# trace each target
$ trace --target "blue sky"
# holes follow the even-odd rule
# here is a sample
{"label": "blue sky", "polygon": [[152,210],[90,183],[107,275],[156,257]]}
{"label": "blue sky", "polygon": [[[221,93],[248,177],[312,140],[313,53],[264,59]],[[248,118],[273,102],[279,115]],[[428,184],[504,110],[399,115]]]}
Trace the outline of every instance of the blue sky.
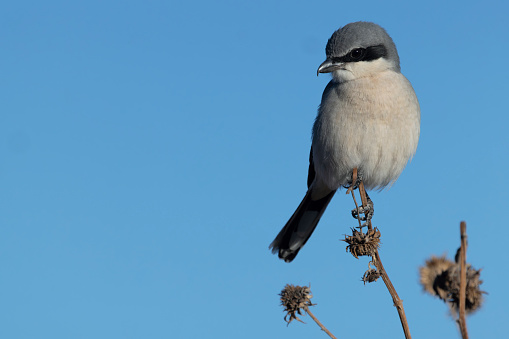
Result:
{"label": "blue sky", "polygon": [[348,256],[342,238],[356,222],[350,216],[353,201],[341,191],[334,198],[314,234],[294,262],[286,264],[270,253],[267,247],[305,195],[311,127],[328,75],[315,76],[317,67],[325,58],[324,47],[333,31],[352,21],[373,21],[385,27],[399,48],[402,70],[414,86],[421,105],[421,137],[417,153],[392,189],[370,194],[377,208],[373,222],[382,232],[381,257],[403,301],[414,338],[460,338],[444,304],[423,293],[418,283],[418,268],[431,254],[453,256],[459,244],[459,221],[467,220],[469,239],[468,261],[482,270],[483,287],[489,294],[482,309],[467,319],[471,337],[502,337],[507,333],[502,320],[509,317],[504,250],[509,233],[503,218],[508,201],[509,146],[507,104],[508,4],[500,2],[426,2],[252,1],[177,2],[157,1],[19,1],[0,4],[0,288],[1,338],[326,338],[309,318],[286,327],[277,295],[286,283],[311,285],[316,316],[339,338],[370,337],[369,330],[384,338],[403,337],[397,314],[382,281],[364,286],[359,280],[367,266],[367,259]]}

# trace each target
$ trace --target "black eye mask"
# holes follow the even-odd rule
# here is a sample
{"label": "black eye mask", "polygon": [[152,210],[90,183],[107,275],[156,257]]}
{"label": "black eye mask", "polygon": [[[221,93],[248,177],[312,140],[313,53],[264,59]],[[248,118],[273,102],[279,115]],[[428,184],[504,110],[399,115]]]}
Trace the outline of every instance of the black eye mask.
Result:
{"label": "black eye mask", "polygon": [[345,55],[340,57],[332,57],[331,60],[335,63],[360,62],[358,61],[370,61],[386,57],[387,55],[387,50],[384,45],[375,45],[377,46],[372,46],[365,48],[357,48],[352,50]]}

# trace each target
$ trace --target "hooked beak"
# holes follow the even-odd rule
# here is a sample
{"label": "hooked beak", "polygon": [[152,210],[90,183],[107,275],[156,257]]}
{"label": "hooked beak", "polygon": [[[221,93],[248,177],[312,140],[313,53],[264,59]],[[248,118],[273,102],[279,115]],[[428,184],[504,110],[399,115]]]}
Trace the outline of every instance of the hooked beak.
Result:
{"label": "hooked beak", "polygon": [[321,73],[330,73],[334,71],[339,69],[343,69],[344,62],[335,62],[328,58],[319,66],[319,67],[317,71],[317,76]]}

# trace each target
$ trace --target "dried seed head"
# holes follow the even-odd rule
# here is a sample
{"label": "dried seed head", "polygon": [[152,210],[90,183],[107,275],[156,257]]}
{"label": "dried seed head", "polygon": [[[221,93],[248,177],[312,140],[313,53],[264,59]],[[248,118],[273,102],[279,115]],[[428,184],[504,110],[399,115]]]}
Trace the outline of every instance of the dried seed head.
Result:
{"label": "dried seed head", "polygon": [[367,281],[369,283],[374,282],[379,279],[381,275],[379,271],[371,268],[372,269],[368,269],[364,274],[362,278],[362,280],[365,285]]}
{"label": "dried seed head", "polygon": [[[443,257],[438,258],[434,257],[426,261],[426,265],[420,268],[421,283],[425,291],[433,295],[438,297],[449,304],[451,311],[457,311],[459,307],[460,273],[460,265],[453,262]],[[467,264],[467,270],[466,274],[467,280],[466,290],[465,309],[467,314],[474,312],[481,307],[483,300],[483,296],[486,292],[480,290],[480,286],[482,282],[480,275],[481,270],[475,270],[471,265]]]}
{"label": "dried seed head", "polygon": [[[481,270],[474,269],[471,265],[467,264],[466,281],[467,282],[466,287],[465,310],[467,314],[472,313],[480,308],[483,302],[483,295],[485,292],[480,290],[480,285],[482,284],[482,280],[480,280],[480,274]],[[449,292],[447,296],[447,301],[450,305],[453,311],[459,311],[460,271],[460,264],[456,264],[447,270],[443,278],[438,280],[443,284],[445,289]]]}
{"label": "dried seed head", "polygon": [[352,229],[352,236],[345,235],[345,239],[341,240],[348,243],[346,250],[350,252],[354,257],[358,259],[358,256],[374,256],[376,251],[380,246],[380,240],[381,234],[379,230],[375,227],[365,233]]}
{"label": "dried seed head", "polygon": [[284,311],[288,313],[285,315],[284,319],[288,324],[295,319],[302,322],[296,314],[302,315],[301,310],[303,308],[305,309],[309,306],[314,306],[311,302],[312,295],[309,287],[305,286],[304,287],[287,284],[280,294],[281,305],[285,307]]}
{"label": "dried seed head", "polygon": [[440,275],[445,271],[447,271],[454,263],[446,258],[444,254],[443,256],[439,257],[433,256],[427,260],[424,266],[420,267],[420,282],[423,287],[425,291],[433,295],[439,294],[435,289],[434,285],[437,278]]}

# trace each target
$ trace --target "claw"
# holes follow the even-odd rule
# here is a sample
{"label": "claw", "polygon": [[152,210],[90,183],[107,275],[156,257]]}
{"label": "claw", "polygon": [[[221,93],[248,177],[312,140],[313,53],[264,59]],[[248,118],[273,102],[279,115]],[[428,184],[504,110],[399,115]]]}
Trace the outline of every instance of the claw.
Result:
{"label": "claw", "polygon": [[[374,206],[372,201],[368,197],[368,204],[365,206],[363,205],[358,208],[352,210],[352,217],[356,219],[360,219],[362,221],[367,221],[371,220],[374,214]],[[365,214],[362,217],[361,214]]]}
{"label": "claw", "polygon": [[[362,232],[363,227],[368,227],[369,224],[372,218],[374,213],[374,209],[372,201],[369,198],[367,206],[361,206],[357,209],[353,209],[352,211],[352,215],[355,219],[359,220],[359,225],[357,228]],[[361,214],[365,214],[362,217]],[[362,224],[360,223],[363,222]]]}

